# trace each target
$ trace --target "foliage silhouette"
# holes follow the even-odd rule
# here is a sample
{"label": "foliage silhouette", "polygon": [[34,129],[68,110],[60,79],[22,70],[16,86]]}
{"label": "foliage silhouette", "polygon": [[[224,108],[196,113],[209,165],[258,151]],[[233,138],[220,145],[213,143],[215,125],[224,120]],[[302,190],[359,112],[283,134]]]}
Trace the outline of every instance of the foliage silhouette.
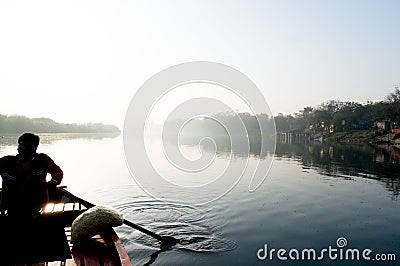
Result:
{"label": "foliage silhouette", "polygon": [[29,131],[37,133],[106,133],[119,132],[120,130],[114,125],[106,125],[101,123],[71,124],[59,123],[51,119],[47,118],[29,118],[24,116],[16,115],[8,116],[4,115],[0,115],[0,133],[5,134],[17,134]]}

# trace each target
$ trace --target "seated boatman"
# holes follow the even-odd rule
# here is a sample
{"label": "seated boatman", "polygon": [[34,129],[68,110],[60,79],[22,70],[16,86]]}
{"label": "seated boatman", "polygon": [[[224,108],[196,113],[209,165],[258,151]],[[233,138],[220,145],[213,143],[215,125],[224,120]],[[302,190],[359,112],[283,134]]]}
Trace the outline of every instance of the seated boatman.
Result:
{"label": "seated boatman", "polygon": [[[48,189],[57,186],[61,181],[63,177],[63,172],[59,166],[46,154],[36,152],[40,139],[37,135],[30,133],[23,133],[18,140],[18,154],[15,156],[7,156],[0,158],[0,174],[2,178],[2,195],[0,207],[1,214],[7,214],[11,219],[25,220],[29,221],[33,218],[37,217],[41,208],[45,206],[49,199]],[[46,182],[47,173],[51,174],[51,180]]]}

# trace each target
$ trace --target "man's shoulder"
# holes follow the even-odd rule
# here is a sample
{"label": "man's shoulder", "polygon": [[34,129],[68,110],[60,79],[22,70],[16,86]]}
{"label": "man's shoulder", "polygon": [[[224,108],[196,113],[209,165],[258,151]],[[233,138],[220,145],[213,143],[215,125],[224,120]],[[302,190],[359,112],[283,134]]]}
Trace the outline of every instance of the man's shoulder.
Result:
{"label": "man's shoulder", "polygon": [[16,158],[16,156],[14,155],[7,155],[2,157],[1,156],[0,160],[15,160]]}
{"label": "man's shoulder", "polygon": [[16,156],[11,155],[7,155],[3,157],[0,157],[0,167],[10,167],[10,165],[14,165],[17,161]]}
{"label": "man's shoulder", "polygon": [[50,159],[50,158],[47,154],[43,153],[37,153],[35,156],[35,158],[42,159]]}
{"label": "man's shoulder", "polygon": [[35,160],[36,160],[47,163],[48,164],[49,164],[53,163],[53,159],[51,157],[44,153],[37,153],[35,156]]}

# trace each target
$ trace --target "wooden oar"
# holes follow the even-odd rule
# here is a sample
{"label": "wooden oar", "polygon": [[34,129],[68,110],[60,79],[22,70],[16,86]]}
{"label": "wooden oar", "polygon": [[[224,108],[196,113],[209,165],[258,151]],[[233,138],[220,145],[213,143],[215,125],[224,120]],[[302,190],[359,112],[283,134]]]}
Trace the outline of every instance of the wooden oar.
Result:
{"label": "wooden oar", "polygon": [[[142,232],[161,241],[161,249],[166,249],[180,242],[179,241],[179,240],[171,236],[163,236],[159,235],[128,220],[124,219],[123,222],[124,224]],[[62,194],[64,195],[75,199],[90,207],[94,207],[96,205],[85,200],[80,198],[64,189],[61,187],[57,187],[56,190],[57,190]]]}

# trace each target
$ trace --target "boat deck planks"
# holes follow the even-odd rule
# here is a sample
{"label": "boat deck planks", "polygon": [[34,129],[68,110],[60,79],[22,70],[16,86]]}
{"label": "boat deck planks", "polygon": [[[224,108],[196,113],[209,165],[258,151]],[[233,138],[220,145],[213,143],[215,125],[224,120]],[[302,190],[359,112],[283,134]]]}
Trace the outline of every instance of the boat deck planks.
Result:
{"label": "boat deck planks", "polygon": [[[51,239],[51,243],[50,247],[56,250],[63,249],[61,260],[47,259],[43,259],[44,263],[14,264],[20,266],[62,266],[132,266],[130,259],[121,241],[113,229],[110,228],[89,239],[83,243],[75,244],[71,244],[71,226],[72,222],[77,216],[89,208],[83,204],[65,196],[59,196],[46,205],[41,212],[43,218],[46,219],[46,227],[44,231],[49,233],[43,235],[43,239]],[[64,240],[54,241],[54,231],[46,231],[49,225],[54,228],[64,228],[64,235],[59,230],[57,238]],[[39,248],[35,249],[34,246],[43,246],[43,242],[38,239],[37,242],[33,242],[32,247],[35,251],[40,253],[44,248]],[[55,249],[53,243],[58,243]],[[45,243],[45,245],[50,243]]]}

